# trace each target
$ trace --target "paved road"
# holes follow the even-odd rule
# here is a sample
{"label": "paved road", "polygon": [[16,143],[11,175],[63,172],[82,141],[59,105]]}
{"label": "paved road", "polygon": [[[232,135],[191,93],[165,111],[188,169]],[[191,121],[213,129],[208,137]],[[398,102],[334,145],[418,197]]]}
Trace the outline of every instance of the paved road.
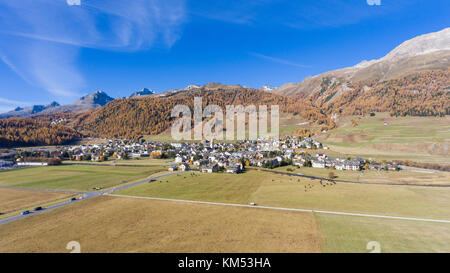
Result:
{"label": "paved road", "polygon": [[309,212],[313,213],[332,214],[337,215],[358,216],[362,217],[383,218],[388,219],[405,220],[420,221],[427,222],[450,223],[450,220],[431,219],[423,218],[402,217],[381,215],[370,214],[352,213],[331,211],[315,210],[307,209],[285,208],[281,207],[261,206],[255,206],[242,204],[224,203],[215,202],[197,201],[188,200],[172,199],[164,198],[148,197],[130,196],[126,195],[108,194],[110,196],[130,198],[155,200],[166,201],[180,202],[187,203],[201,204],[216,205],[224,206],[241,207],[246,207],[264,209],[288,211]]}
{"label": "paved road", "polygon": [[342,183],[363,184],[389,185],[404,186],[412,186],[433,187],[450,187],[450,184],[416,184],[418,183],[412,184],[403,183],[381,182],[372,182],[356,181],[344,180],[332,179],[314,176],[295,173],[284,172],[261,168],[247,167],[250,170],[252,170],[268,172],[285,175],[298,177],[309,178],[315,180],[322,180],[331,182]]}
{"label": "paved road", "polygon": [[58,203],[58,204],[47,207],[44,210],[33,212],[27,215],[18,215],[3,219],[0,220],[0,224],[2,224],[10,222],[27,217],[33,215],[39,214],[50,210],[64,206],[72,203],[81,201],[82,200],[78,200],[71,202],[72,201],[68,201],[63,203]]}
{"label": "paved road", "polygon": [[25,215],[19,215],[13,216],[8,218],[0,219],[0,225],[6,223],[10,222],[27,217],[45,212],[50,210],[68,205],[73,203],[78,202],[98,196],[108,194],[144,183],[148,183],[152,180],[156,180],[165,177],[183,173],[184,172],[174,172],[158,176],[149,178],[133,183],[128,184],[114,188],[102,191],[92,192],[82,192],[68,191],[50,190],[38,189],[22,188],[4,187],[0,187],[0,188],[17,189],[39,191],[51,191],[62,192],[83,194],[82,199],[78,199],[75,201],[69,201],[50,206],[41,211],[33,212],[29,214]]}

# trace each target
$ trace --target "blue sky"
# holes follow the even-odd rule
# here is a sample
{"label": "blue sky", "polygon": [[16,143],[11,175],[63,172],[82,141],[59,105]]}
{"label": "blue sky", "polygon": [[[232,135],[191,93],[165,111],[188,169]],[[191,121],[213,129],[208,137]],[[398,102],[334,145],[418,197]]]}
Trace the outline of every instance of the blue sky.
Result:
{"label": "blue sky", "polygon": [[362,61],[381,57],[404,41],[419,35],[440,30],[450,26],[450,5],[448,0],[381,0],[381,5],[368,5],[366,0],[295,0],[257,0],[253,1],[219,0],[44,0],[0,0],[0,113],[18,106],[48,103],[55,100],[63,104],[71,103],[81,96],[100,89],[115,97],[122,97],[144,87],[160,92],[171,89],[182,88],[191,83],[200,84],[219,82],[226,84],[240,84],[257,88],[264,84],[279,86],[288,82],[299,82],[305,77],[331,70],[354,65]]}

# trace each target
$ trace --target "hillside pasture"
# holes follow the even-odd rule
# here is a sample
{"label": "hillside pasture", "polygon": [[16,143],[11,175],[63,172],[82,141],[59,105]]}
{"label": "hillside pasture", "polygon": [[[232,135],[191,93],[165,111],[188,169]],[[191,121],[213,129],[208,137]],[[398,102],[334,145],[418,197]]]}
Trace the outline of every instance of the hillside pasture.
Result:
{"label": "hillside pasture", "polygon": [[[376,116],[358,117],[350,116],[341,118],[338,128],[316,137],[320,141],[326,144],[335,151],[342,153],[374,158],[411,160],[420,162],[443,163],[448,163],[448,158],[450,154],[448,147],[450,143],[450,116],[440,118],[432,117],[392,117],[387,113],[376,113]],[[351,120],[356,120],[358,125],[353,128]]]}

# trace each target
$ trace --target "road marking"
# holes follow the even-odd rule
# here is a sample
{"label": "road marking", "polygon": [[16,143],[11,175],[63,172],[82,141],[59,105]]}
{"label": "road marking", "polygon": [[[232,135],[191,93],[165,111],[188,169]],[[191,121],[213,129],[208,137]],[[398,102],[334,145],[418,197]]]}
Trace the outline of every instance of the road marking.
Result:
{"label": "road marking", "polygon": [[380,218],[402,220],[406,220],[427,222],[450,223],[450,220],[419,218],[407,217],[391,216],[371,214],[352,213],[344,212],[329,211],[319,210],[303,209],[293,208],[273,207],[269,206],[255,206],[243,204],[223,203],[218,202],[196,201],[191,200],[171,199],[167,198],[147,197],[135,196],[112,194],[107,194],[107,195],[116,197],[120,197],[142,199],[179,202],[199,204],[218,205],[224,206],[241,207],[245,207],[276,210],[289,211],[306,212],[317,213],[338,215],[355,216],[365,217]]}

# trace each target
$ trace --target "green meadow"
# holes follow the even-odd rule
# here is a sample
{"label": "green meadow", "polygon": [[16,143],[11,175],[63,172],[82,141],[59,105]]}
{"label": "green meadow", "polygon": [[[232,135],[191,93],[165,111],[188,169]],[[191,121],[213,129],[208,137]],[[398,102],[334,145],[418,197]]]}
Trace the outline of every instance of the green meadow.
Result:
{"label": "green meadow", "polygon": [[[431,117],[392,117],[387,113],[376,113],[375,117],[345,117],[340,120],[338,128],[315,137],[320,141],[330,147],[333,151],[345,154],[354,155],[381,160],[391,160],[395,159],[410,160],[421,162],[439,163],[448,164],[448,158],[450,155],[448,148],[450,141],[450,117],[446,116],[441,118]],[[351,120],[356,120],[358,125],[353,128]]]}
{"label": "green meadow", "polygon": [[54,166],[34,167],[19,169],[3,172],[0,175],[0,186],[9,187],[17,187],[43,189],[65,190],[84,191],[90,191],[94,187],[105,188],[145,178],[157,172],[165,170],[163,167],[126,167],[104,166],[78,165],[63,165],[59,166]]}
{"label": "green meadow", "polygon": [[397,216],[444,219],[450,220],[450,192],[450,188],[422,187],[412,186],[354,184],[342,183],[332,184],[304,178],[299,178],[253,170],[240,175],[222,173],[204,174],[186,173],[160,179],[160,180],[135,186],[118,192],[117,194],[188,200],[235,203],[244,204],[255,203],[259,205],[306,209],[323,210],[358,213],[364,213]]}

